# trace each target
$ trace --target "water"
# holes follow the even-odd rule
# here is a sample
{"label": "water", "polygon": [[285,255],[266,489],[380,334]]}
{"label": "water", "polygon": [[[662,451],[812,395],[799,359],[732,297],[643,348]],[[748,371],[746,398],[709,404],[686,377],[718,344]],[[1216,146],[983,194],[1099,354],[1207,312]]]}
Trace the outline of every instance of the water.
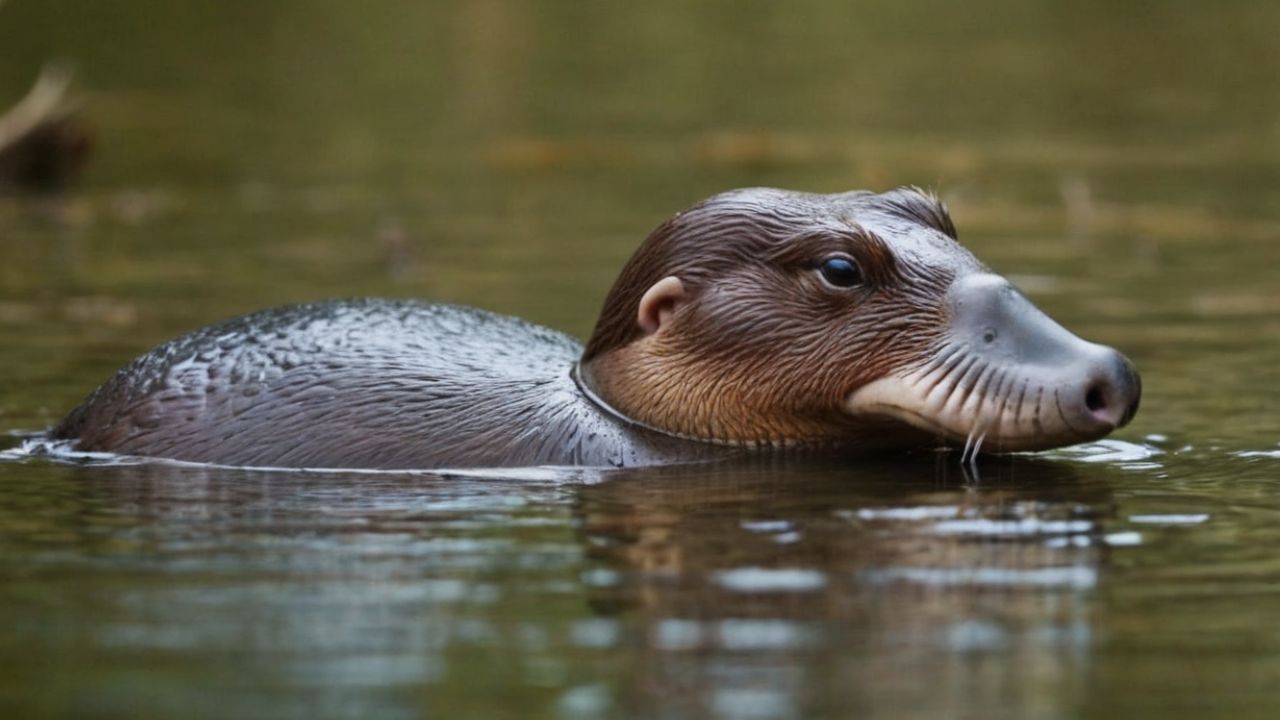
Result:
{"label": "water", "polygon": [[1143,410],[1113,441],[1029,457],[985,460],[975,483],[946,455],[860,463],[761,463],[608,473],[424,474],[286,474],[169,466],[0,461],[0,711],[7,717],[1176,717],[1273,717],[1280,709],[1280,296],[1273,269],[1280,264],[1280,94],[1275,93],[1280,9],[1263,1],[1118,7],[1110,3],[819,3],[775,8],[665,2],[631,8],[498,2],[387,4],[285,1],[254,4],[11,0],[0,7],[0,94],[15,99],[49,56],[76,61],[99,145],[85,181],[65,197],[0,197],[0,429],[46,428],[116,367],[162,339],[207,322],[276,303],[356,295],[413,296],[473,304],[585,335],[616,271],[652,225],[695,200],[725,188],[764,184],[825,191],[912,183],[936,187],[949,202],[964,242],[1071,329],[1124,350],[1144,372]]}

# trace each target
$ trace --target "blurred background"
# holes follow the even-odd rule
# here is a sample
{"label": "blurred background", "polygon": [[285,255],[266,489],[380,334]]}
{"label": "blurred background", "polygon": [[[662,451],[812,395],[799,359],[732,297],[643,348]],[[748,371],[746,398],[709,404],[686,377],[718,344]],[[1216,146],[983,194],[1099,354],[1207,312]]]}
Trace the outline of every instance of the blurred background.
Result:
{"label": "blurred background", "polygon": [[[44,426],[122,359],[197,324],[272,304],[351,295],[419,296],[514,313],[583,336],[620,265],[653,226],[670,214],[720,190],[757,184],[823,191],[915,184],[936,190],[950,203],[963,241],[1081,333],[1122,346],[1159,380],[1198,382],[1198,418],[1225,392],[1224,367],[1273,332],[1279,302],[1271,278],[1280,219],[1275,190],[1280,179],[1280,10],[1268,2],[1193,3],[1017,2],[811,2],[798,5],[660,2],[631,7],[579,3],[457,2],[412,3],[10,0],[0,6],[0,106],[18,100],[48,61],[74,65],[83,116],[95,143],[87,167],[70,191],[52,198],[6,197],[0,201],[0,362],[0,423],[13,427]],[[1174,401],[1167,382],[1149,382],[1148,404]],[[1164,433],[1197,423],[1178,417],[1155,424]],[[1278,377],[1239,366],[1252,385]],[[1278,423],[1261,414],[1253,418],[1275,435]]]}
{"label": "blurred background", "polygon": [[[1280,448],[1280,4],[1263,0],[1127,2],[1035,0],[636,3],[144,0],[0,0],[0,109],[15,105],[51,61],[75,68],[72,100],[90,148],[83,169],[55,191],[10,187],[0,195],[0,431],[43,430],[133,355],[189,328],[268,305],[342,296],[422,297],[515,314],[585,337],[616,272],[647,233],[667,216],[719,190],[758,184],[824,192],[920,184],[948,201],[962,241],[1073,331],[1124,350],[1144,373],[1143,409],[1115,446],[1088,449],[975,488],[924,465],[870,471],[855,493],[846,474],[658,482],[577,490],[375,480],[364,497],[344,492],[350,481],[170,470],[85,472],[44,464],[0,466],[0,569],[16,581],[0,592],[0,613],[17,632],[0,641],[0,694],[16,692],[21,713],[137,717],[203,705],[205,715],[414,717],[444,706],[460,717],[602,717],[623,706],[649,716],[818,717],[858,710],[879,718],[985,707],[976,717],[1171,716],[1229,709],[1232,717],[1274,717],[1280,638],[1275,635],[1276,462]],[[1089,527],[1064,539],[938,536],[926,509],[886,531],[882,503],[1009,519],[1065,518]],[[752,567],[803,561],[816,575],[749,575]],[[963,573],[993,567],[996,590]],[[1130,517],[1175,517],[1153,530]]]}

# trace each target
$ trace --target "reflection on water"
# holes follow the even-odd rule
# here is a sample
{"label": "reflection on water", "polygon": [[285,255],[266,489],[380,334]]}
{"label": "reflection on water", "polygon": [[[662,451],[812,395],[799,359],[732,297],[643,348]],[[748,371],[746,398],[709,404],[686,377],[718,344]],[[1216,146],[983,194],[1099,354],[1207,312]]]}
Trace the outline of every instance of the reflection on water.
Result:
{"label": "reflection on water", "polygon": [[[416,716],[423,711],[463,717],[593,717],[646,716],[795,717],[858,714],[921,717],[968,707],[1002,718],[1053,716],[1087,698],[1129,698],[1122,662],[1148,665],[1208,640],[1177,632],[1183,594],[1221,605],[1202,583],[1249,585],[1264,595],[1214,623],[1219,641],[1253,631],[1276,573],[1268,551],[1238,552],[1232,534],[1268,508],[1231,508],[1207,495],[1193,499],[1144,480],[1144,471],[1095,460],[1117,452],[1149,460],[1150,453],[1109,443],[1074,452],[1096,461],[987,458],[978,483],[967,478],[952,453],[856,462],[780,459],[595,473],[538,468],[505,478],[479,474],[266,472],[156,464],[60,464],[12,455],[0,474],[0,575],[0,614],[23,620],[0,644],[0,694],[20,715],[125,714],[140,701],[157,713],[219,717]],[[1253,638],[1251,650],[1219,658],[1230,667],[1253,666],[1259,653],[1280,651],[1274,638]],[[1143,689],[1176,683],[1129,673]],[[1238,690],[1242,680],[1225,674],[1223,687]]]}
{"label": "reflection on water", "polygon": [[[622,691],[630,706],[698,715],[711,710],[724,716],[803,717],[840,710],[897,711],[907,718],[981,702],[1001,703],[1009,717],[1025,717],[1040,705],[1061,703],[1086,674],[1091,640],[1089,593],[1108,564],[1103,528],[1112,521],[1108,488],[1081,483],[1069,467],[1019,461],[1003,467],[980,486],[956,484],[928,462],[857,467],[789,467],[781,478],[777,468],[626,474],[580,490],[576,503],[588,561],[609,571],[608,582],[595,584],[590,601],[599,612],[622,614],[646,644],[635,679]],[[1008,687],[1039,686],[1033,699],[1008,694]]]}
{"label": "reflection on water", "polygon": [[[351,708],[379,715],[411,713],[415,688],[429,687],[442,706],[470,715],[502,711],[501,704],[474,691],[503,681],[573,716],[610,716],[613,712],[797,716],[846,706],[939,709],[964,698],[1008,699],[1003,688],[1033,676],[1064,693],[1079,672],[1090,643],[1089,594],[1107,563],[1103,528],[1114,521],[1108,487],[1082,484],[1069,467],[1021,460],[1000,467],[981,487],[961,485],[932,460],[849,466],[775,463],[611,473],[595,483],[387,474],[355,476],[142,466],[33,468],[40,483],[7,482],[0,506],[0,558],[24,583],[0,591],[0,609],[28,617],[24,632],[0,642],[0,654],[13,661],[8,688],[39,681],[51,690],[27,709],[75,712],[85,703],[127,702],[130,678],[140,672],[156,687],[155,707],[173,709],[224,684],[251,686],[231,703],[246,713],[305,687],[318,708],[345,696],[359,699]],[[908,703],[916,679],[882,680],[904,665],[933,676],[937,692]],[[42,656],[39,663],[16,663],[35,644]],[[220,660],[242,657],[233,669]]]}
{"label": "reflection on water", "polygon": [[1280,709],[1280,563],[1280,292],[1280,215],[1274,3],[907,2],[751,7],[723,3],[555,4],[533,8],[505,0],[372,4],[290,0],[250,3],[0,1],[0,106],[16,100],[50,58],[75,62],[97,151],[76,189],[56,198],[0,198],[0,430],[43,430],[132,355],[193,326],[269,305],[345,295],[417,296],[478,305],[585,335],[618,268],[647,231],[674,210],[729,187],[769,185],[826,191],[913,183],[935,187],[951,205],[962,240],[1072,330],[1125,351],[1144,372],[1143,410],[1111,440],[1028,458],[984,460],[976,479],[945,455],[870,462],[779,462],[592,474],[540,469],[495,475],[276,473],[152,464],[61,463],[12,452],[0,464],[0,709],[2,717],[1011,717],[1274,717]]}
{"label": "reflection on water", "polygon": [[[39,686],[46,690],[29,696],[33,711],[80,714],[106,704],[135,702],[135,681],[155,689],[150,701],[161,715],[183,714],[192,699],[213,698],[224,687],[245,687],[245,692],[207,707],[208,717],[258,716],[304,688],[310,700],[292,712],[280,704],[277,715],[314,716],[312,711],[353,702],[345,713],[404,713],[418,687],[447,679],[461,691],[470,683],[465,662],[452,666],[448,653],[510,642],[523,643],[528,632],[544,632],[547,615],[571,593],[578,549],[563,540],[562,490],[554,486],[438,477],[366,476],[352,494],[350,477],[138,467],[46,471],[37,487],[7,484],[0,512],[4,572],[25,580],[0,590],[0,608],[28,619],[22,632],[0,641],[8,698],[18,687]],[[34,645],[42,648],[39,662],[19,662]],[[518,683],[526,670],[519,661],[507,669]]]}

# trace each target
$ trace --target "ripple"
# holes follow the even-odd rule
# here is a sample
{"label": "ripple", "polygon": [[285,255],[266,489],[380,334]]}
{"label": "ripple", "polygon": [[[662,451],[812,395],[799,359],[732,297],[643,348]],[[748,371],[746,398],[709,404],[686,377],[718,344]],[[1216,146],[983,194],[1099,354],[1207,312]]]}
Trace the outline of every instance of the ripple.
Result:
{"label": "ripple", "polygon": [[[1142,545],[1143,537],[1141,533],[1134,531],[1119,531],[1103,535],[1100,539],[1101,544],[1111,547],[1128,547]],[[1054,549],[1085,548],[1095,545],[1095,539],[1087,535],[1070,535],[1051,538],[1044,543],[1045,548]]]}
{"label": "ripple", "polygon": [[1169,525],[1183,525],[1200,524],[1209,520],[1210,514],[1144,514],[1128,516],[1129,522],[1144,524]]}
{"label": "ripple", "polygon": [[663,619],[656,623],[652,632],[651,642],[656,649],[669,651],[690,650],[699,647],[703,642],[703,632],[701,623],[692,620],[672,619]]}
{"label": "ripple", "polygon": [[967,652],[997,649],[1007,644],[1007,635],[1003,628],[994,623],[974,620],[962,620],[952,625],[947,632],[947,645],[953,650],[959,652]]}
{"label": "ripple", "polygon": [[1280,459],[1280,449],[1274,450],[1241,451],[1234,453],[1235,457],[1246,459],[1257,458]]}
{"label": "ripple", "polygon": [[1142,537],[1141,533],[1130,531],[1124,531],[1106,534],[1102,540],[1109,546],[1118,547],[1137,546],[1142,544]]}
{"label": "ripple", "polygon": [[616,620],[604,618],[591,618],[574,622],[571,626],[570,633],[573,644],[579,647],[592,648],[610,648],[617,645],[621,636],[621,627]]}
{"label": "ripple", "polygon": [[712,702],[713,713],[718,717],[740,718],[747,720],[781,717],[791,717],[795,715],[795,708],[791,699],[784,693],[774,690],[755,688],[729,688],[716,690]]}
{"label": "ripple", "polygon": [[961,515],[962,511],[958,506],[920,506],[912,507],[866,508],[860,509],[855,512],[839,511],[837,514],[848,519],[855,517],[861,520],[886,520],[913,521],[946,518],[953,518]]}
{"label": "ripple", "polygon": [[810,644],[813,638],[812,633],[807,631],[805,627],[792,621],[769,619],[728,619],[718,622],[717,635],[721,647],[728,650],[755,651],[770,650],[790,650]]}
{"label": "ripple", "polygon": [[619,584],[621,580],[621,574],[614,570],[606,568],[592,568],[581,573],[580,579],[583,584],[590,587],[601,588],[613,587]]}
{"label": "ripple", "polygon": [[703,622],[689,619],[667,618],[656,623],[649,639],[656,649],[668,651],[686,651],[698,649],[713,644],[728,651],[767,651],[790,650],[811,645],[820,639],[814,628],[794,621],[777,619],[737,618],[724,619],[716,622]]}
{"label": "ripple", "polygon": [[1152,460],[1165,454],[1165,451],[1151,444],[1139,444],[1116,439],[1103,439],[1094,442],[1082,444],[1043,453],[1046,457],[1054,457],[1081,462],[1112,464],[1128,469],[1143,470],[1157,469],[1162,466]]}
{"label": "ripple", "polygon": [[605,717],[611,704],[611,696],[609,688],[603,684],[578,685],[568,689],[559,698],[558,707],[562,717],[575,718],[586,718]]}
{"label": "ripple", "polygon": [[745,520],[740,523],[741,528],[750,532],[761,533],[765,534],[786,532],[792,529],[793,525],[790,521],[780,520],[761,520],[755,521]]}
{"label": "ripple", "polygon": [[24,438],[19,445],[0,452],[0,460],[21,461],[37,458],[49,458],[54,460],[79,464],[114,465],[130,465],[142,463],[144,459],[110,453],[78,451],[74,449],[71,441],[49,439],[42,436]]}
{"label": "ripple", "polygon": [[1041,588],[1064,587],[1074,589],[1091,589],[1097,584],[1097,572],[1095,568],[1074,565],[1026,569],[1014,569],[994,567],[954,568],[894,567],[865,571],[858,574],[859,579],[874,584],[887,584],[900,581],[929,586],[976,586]]}
{"label": "ripple", "polygon": [[1093,545],[1093,539],[1086,535],[1070,535],[1050,538],[1043,543],[1045,547],[1051,549],[1080,548],[1085,548]]}
{"label": "ripple", "polygon": [[961,519],[939,522],[933,526],[934,533],[941,535],[967,535],[998,538],[1085,534],[1093,530],[1094,524],[1087,520],[1042,520],[1034,518],[1027,518],[1015,520],[980,519]]}
{"label": "ripple", "polygon": [[787,544],[799,541],[801,537],[800,533],[794,530],[794,525],[791,521],[779,520],[745,520],[740,523],[740,527],[749,532],[770,536],[770,539],[779,544]]}
{"label": "ripple", "polygon": [[338,468],[322,467],[315,468],[297,467],[231,465],[101,452],[88,452],[75,449],[72,441],[50,439],[42,435],[28,436],[16,447],[0,450],[0,460],[17,462],[41,458],[63,463],[101,467],[155,466],[236,470],[283,474],[310,475],[318,472],[335,474],[436,476],[442,477],[558,484],[596,484],[608,476],[609,469],[582,467],[547,466],[449,469],[445,468],[417,469]]}
{"label": "ripple", "polygon": [[716,572],[713,577],[714,582],[729,590],[737,592],[799,592],[819,590],[827,585],[826,575],[822,571],[796,568],[783,568],[779,569],[751,567]]}

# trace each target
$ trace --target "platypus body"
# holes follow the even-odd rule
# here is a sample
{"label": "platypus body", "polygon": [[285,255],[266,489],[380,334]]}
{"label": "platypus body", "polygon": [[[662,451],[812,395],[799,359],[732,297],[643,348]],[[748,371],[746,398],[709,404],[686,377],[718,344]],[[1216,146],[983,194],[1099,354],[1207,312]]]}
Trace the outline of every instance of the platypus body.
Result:
{"label": "platypus body", "polygon": [[238,466],[324,468],[412,468],[555,465],[615,467],[654,464],[726,454],[730,448],[675,438],[625,422],[595,404],[579,390],[570,372],[583,346],[568,335],[515,318],[468,307],[403,300],[362,299],[297,305],[267,310],[206,327],[159,346],[121,370],[56,427],[54,437],[76,439],[80,448]]}
{"label": "platypus body", "polygon": [[824,195],[758,188],[722,193],[672,217],[652,232],[619,274],[586,347],[559,332],[476,309],[407,301],[361,300],[309,304],[269,310],[201,329],[149,351],[110,379],[51,431],[78,449],[241,466],[416,469],[545,465],[628,466],[706,459],[742,452],[869,450],[964,444],[970,452],[1032,450],[1096,439],[1129,422],[1137,408],[1141,384],[1133,365],[1114,349],[1081,340],[1057,324],[961,246],[947,211],[935,198],[912,188]]}

